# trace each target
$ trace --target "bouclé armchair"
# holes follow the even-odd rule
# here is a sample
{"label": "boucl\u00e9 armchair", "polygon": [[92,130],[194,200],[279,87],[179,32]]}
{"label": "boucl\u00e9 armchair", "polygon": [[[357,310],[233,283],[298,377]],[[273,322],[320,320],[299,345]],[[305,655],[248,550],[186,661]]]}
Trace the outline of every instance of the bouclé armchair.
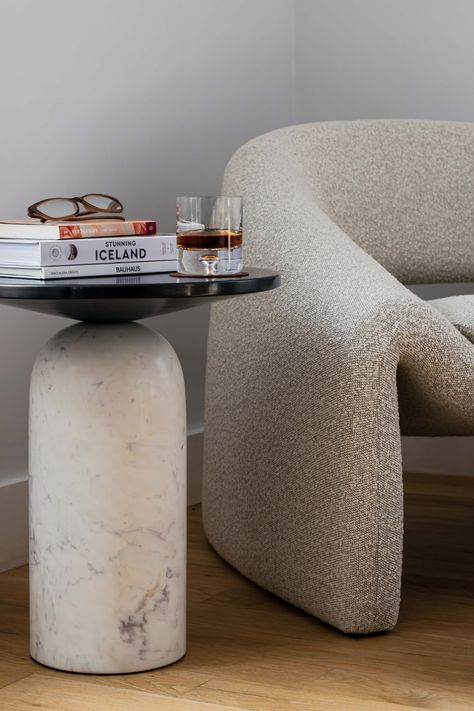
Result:
{"label": "boucl\u00e9 armchair", "polygon": [[282,274],[282,287],[275,292],[212,306],[207,371],[203,513],[208,539],[221,556],[256,583],[345,632],[368,633],[393,628],[399,609],[403,530],[402,468],[400,435],[474,435],[474,343],[474,297],[423,302],[402,284],[474,280],[474,125],[423,121],[359,121],[300,125],[275,131],[246,143],[232,158],[225,173],[223,194],[244,196],[246,263],[275,268]]}

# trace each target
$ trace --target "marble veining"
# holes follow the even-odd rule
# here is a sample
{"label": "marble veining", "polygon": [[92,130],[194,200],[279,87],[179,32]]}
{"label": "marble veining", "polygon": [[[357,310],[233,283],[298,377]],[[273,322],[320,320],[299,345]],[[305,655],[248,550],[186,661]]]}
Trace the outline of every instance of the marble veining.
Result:
{"label": "marble veining", "polygon": [[175,661],[185,654],[186,614],[186,438],[184,385],[181,368],[175,352],[162,336],[138,324],[82,324],[62,330],[40,351],[33,369],[30,398],[30,505],[31,655],[39,662],[62,670],[95,673],[123,673],[156,668]]}

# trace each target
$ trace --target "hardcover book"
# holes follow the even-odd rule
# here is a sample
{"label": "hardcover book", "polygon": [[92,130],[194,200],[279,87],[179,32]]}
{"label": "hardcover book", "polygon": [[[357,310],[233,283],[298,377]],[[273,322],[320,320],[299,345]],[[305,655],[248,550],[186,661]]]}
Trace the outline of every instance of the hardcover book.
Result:
{"label": "hardcover book", "polygon": [[113,220],[54,223],[44,223],[34,219],[27,219],[23,220],[0,220],[0,238],[43,239],[77,239],[119,236],[148,236],[156,234],[156,221],[142,220]]}
{"label": "hardcover book", "polygon": [[111,263],[176,259],[177,255],[176,246],[176,236],[172,234],[137,238],[133,237],[101,238],[56,241],[58,240],[38,240],[0,239],[0,265],[9,266],[42,267],[64,265],[70,266],[88,264]]}
{"label": "hardcover book", "polygon": [[26,267],[0,266],[0,277],[7,277],[26,278],[42,280],[102,276],[120,276],[170,272],[175,271],[177,267],[176,260],[158,260],[154,261],[100,264],[91,264],[72,266]]}

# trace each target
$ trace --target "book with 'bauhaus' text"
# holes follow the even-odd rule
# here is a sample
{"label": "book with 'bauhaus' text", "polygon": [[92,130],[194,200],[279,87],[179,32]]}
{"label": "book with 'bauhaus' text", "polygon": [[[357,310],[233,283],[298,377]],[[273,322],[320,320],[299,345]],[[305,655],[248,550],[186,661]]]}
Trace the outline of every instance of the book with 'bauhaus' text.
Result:
{"label": "book with 'bauhaus' text", "polygon": [[114,263],[101,263],[72,266],[26,267],[16,267],[0,265],[0,277],[11,277],[43,280],[54,279],[63,279],[99,276],[122,276],[176,271],[176,260],[157,260],[153,261]]}

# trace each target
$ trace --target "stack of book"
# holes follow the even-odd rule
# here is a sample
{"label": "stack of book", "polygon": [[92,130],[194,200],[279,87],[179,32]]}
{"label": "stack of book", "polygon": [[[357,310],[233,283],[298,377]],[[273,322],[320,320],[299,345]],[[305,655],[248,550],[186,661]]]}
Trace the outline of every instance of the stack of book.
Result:
{"label": "stack of book", "polygon": [[38,279],[42,280],[115,275],[131,275],[175,271],[177,267],[176,258],[176,235],[157,234],[156,221],[121,221],[96,219],[96,221],[60,223],[42,223],[36,220],[0,221],[0,276]]}

